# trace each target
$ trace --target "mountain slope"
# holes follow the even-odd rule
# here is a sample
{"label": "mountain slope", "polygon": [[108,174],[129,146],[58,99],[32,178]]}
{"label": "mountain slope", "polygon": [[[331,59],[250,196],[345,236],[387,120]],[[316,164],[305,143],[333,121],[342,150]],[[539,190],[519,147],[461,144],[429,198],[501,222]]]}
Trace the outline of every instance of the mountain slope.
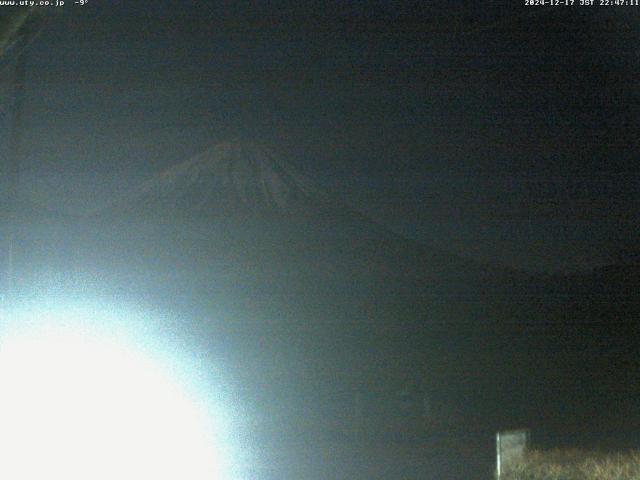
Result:
{"label": "mountain slope", "polygon": [[116,200],[94,217],[98,225],[110,225],[102,251],[120,245],[119,258],[135,250],[137,259],[146,254],[158,260],[163,257],[170,262],[179,257],[182,263],[174,269],[189,271],[191,275],[205,277],[217,269],[240,270],[239,276],[253,275],[273,283],[282,276],[288,277],[287,284],[308,285],[315,274],[326,283],[366,287],[374,285],[390,290],[408,283],[413,290],[418,285],[447,290],[466,283],[466,279],[494,275],[497,271],[469,260],[402,238],[350,207],[338,197],[315,185],[312,180],[298,173],[268,148],[252,143],[224,143],[213,146],[202,153],[153,177],[125,196]]}
{"label": "mountain slope", "polygon": [[326,194],[313,186],[311,182],[277,159],[275,154],[268,149],[252,143],[223,143],[214,146],[191,159],[174,166],[155,176],[124,197],[108,207],[111,213],[142,214],[177,214],[187,217],[227,217],[231,215],[280,214],[296,214],[322,206],[329,201]]}

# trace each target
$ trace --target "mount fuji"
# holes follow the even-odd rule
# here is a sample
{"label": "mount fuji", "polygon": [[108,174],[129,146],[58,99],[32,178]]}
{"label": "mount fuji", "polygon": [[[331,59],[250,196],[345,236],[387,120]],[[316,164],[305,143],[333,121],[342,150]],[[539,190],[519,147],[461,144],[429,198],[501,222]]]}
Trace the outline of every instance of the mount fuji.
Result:
{"label": "mount fuji", "polygon": [[282,274],[309,277],[317,273],[331,284],[367,285],[385,283],[389,289],[406,282],[434,286],[436,276],[450,289],[452,282],[464,282],[464,277],[486,276],[487,268],[470,260],[403,238],[351,207],[338,196],[316,185],[313,180],[299,173],[269,148],[249,141],[217,144],[191,159],[176,165],[154,176],[127,194],[112,202],[93,217],[99,226],[110,225],[104,251],[120,244],[123,248],[116,258],[124,257],[132,251],[137,251],[137,258],[148,256],[155,258],[179,257],[192,265],[187,268],[182,264],[171,270],[188,270],[191,276],[199,270],[205,278],[207,269],[219,270],[221,259],[229,259],[224,270],[230,271],[243,264],[243,275],[258,275],[272,283]]}
{"label": "mount fuji", "polygon": [[273,151],[266,147],[250,142],[229,142],[215,145],[189,160],[178,164],[153,177],[132,192],[108,207],[111,213],[141,214],[148,215],[159,214],[163,215],[172,214],[195,218],[222,218],[231,216],[286,215],[317,212],[326,208],[332,203],[330,197],[308,179],[281,161]]}

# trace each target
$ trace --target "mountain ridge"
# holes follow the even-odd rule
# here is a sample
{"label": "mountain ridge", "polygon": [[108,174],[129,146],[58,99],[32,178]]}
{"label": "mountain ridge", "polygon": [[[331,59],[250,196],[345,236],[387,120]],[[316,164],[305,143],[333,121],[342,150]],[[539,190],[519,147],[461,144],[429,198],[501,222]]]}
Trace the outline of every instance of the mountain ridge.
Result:
{"label": "mountain ridge", "polygon": [[120,199],[106,206],[102,211],[114,214],[149,214],[170,212],[187,216],[214,217],[233,215],[274,214],[278,215],[296,213],[332,203],[327,193],[318,188],[307,178],[279,160],[276,154],[268,147],[252,142],[226,142],[213,145],[190,159],[168,168],[152,177]]}

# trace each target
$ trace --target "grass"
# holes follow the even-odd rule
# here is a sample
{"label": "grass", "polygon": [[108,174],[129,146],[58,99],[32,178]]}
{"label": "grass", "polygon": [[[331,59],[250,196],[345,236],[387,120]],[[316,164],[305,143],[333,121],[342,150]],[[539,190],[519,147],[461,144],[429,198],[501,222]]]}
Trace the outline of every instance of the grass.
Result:
{"label": "grass", "polygon": [[575,449],[559,449],[546,451],[534,450],[528,452],[524,460],[508,469],[502,476],[502,480],[640,480],[640,451],[634,450],[613,453],[601,451],[591,451]]}

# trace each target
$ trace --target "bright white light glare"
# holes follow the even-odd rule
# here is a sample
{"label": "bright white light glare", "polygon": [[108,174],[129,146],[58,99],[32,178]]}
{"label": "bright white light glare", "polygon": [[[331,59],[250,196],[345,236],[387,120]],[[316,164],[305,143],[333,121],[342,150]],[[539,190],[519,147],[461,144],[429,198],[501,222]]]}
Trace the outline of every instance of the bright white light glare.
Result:
{"label": "bright white light glare", "polygon": [[209,425],[209,414],[174,377],[174,373],[143,348],[138,348],[115,335],[104,334],[108,329],[75,328],[53,322],[43,325],[34,324],[30,327],[17,330],[0,338],[0,478],[15,480],[57,480],[116,479],[120,480],[167,479],[193,480],[222,478],[220,451]]}

